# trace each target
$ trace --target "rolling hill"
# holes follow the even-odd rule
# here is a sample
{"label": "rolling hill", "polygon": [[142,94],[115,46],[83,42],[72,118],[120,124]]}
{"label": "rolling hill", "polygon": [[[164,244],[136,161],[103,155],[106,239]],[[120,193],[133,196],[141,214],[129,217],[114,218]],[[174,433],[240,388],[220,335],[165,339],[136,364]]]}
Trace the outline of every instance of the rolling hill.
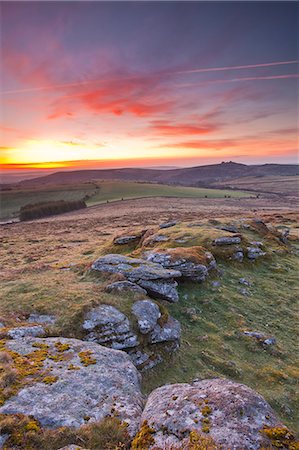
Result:
{"label": "rolling hill", "polygon": [[199,186],[206,187],[217,182],[223,182],[227,180],[246,177],[286,176],[292,176],[299,175],[299,166],[295,164],[278,164],[248,165],[231,162],[224,162],[220,164],[166,170],[156,169],[129,168],[117,169],[95,170],[82,170],[59,172],[54,173],[45,176],[19,182],[19,186],[23,187],[34,186],[39,186],[43,184],[67,184],[80,183],[95,180],[117,180],[130,181],[149,182],[190,186]]}

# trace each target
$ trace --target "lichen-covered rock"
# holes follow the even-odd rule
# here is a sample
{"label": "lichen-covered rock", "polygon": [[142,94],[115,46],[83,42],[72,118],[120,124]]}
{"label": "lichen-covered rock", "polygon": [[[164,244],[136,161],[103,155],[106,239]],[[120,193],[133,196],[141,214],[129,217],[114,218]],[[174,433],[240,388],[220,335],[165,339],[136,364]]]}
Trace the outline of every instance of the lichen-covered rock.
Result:
{"label": "lichen-covered rock", "polygon": [[266,251],[265,253],[261,248],[257,247],[247,247],[247,255],[248,259],[253,260],[257,259],[258,258],[266,255]]}
{"label": "lichen-covered rock", "polygon": [[178,347],[181,333],[181,327],[179,321],[171,317],[169,317],[166,323],[162,325],[157,324],[151,333],[149,339],[150,344],[165,342],[174,342]]}
{"label": "lichen-covered rock", "polygon": [[141,295],[145,295],[147,294],[146,290],[142,288],[138,285],[129,281],[117,281],[106,286],[105,291],[109,293],[113,293],[130,292],[135,293]]}
{"label": "lichen-covered rock", "polygon": [[191,247],[189,248],[179,247],[177,248],[173,248],[149,251],[146,251],[143,255],[146,260],[162,265],[165,268],[170,269],[179,270],[184,278],[190,279],[194,281],[201,282],[206,279],[209,270],[216,267],[216,263],[214,257],[210,252],[206,252],[202,247]]}
{"label": "lichen-covered rock", "polygon": [[241,242],[241,238],[238,236],[229,236],[227,237],[221,237],[214,240],[214,243],[219,246],[225,245],[229,245],[240,244]]}
{"label": "lichen-covered rock", "polygon": [[82,327],[87,332],[85,339],[89,341],[93,341],[119,350],[135,347],[139,344],[137,336],[132,330],[129,320],[124,314],[114,307],[109,305],[101,305],[90,310],[86,315]]}
{"label": "lichen-covered rock", "polygon": [[[53,428],[62,426],[79,427],[86,423],[86,417],[90,422],[99,421],[108,416],[115,416],[129,424],[129,430],[132,435],[136,432],[143,406],[143,397],[140,391],[140,375],[127,354],[124,352],[104,347],[95,343],[63,338],[48,338],[42,339],[33,337],[16,340],[9,340],[6,344],[6,348],[22,355],[32,354],[38,344],[44,346],[46,354],[42,370],[46,371],[47,377],[52,379],[52,383],[48,383],[42,379],[22,388],[16,395],[7,400],[0,409],[1,414],[14,414],[18,413],[34,416],[45,427]],[[58,355],[58,360],[53,359],[53,355]]]}
{"label": "lichen-covered rock", "polygon": [[150,300],[142,300],[134,303],[132,307],[132,314],[136,317],[138,324],[139,329],[142,334],[146,334],[153,330],[155,327],[159,318],[161,317],[161,313],[158,305]]}
{"label": "lichen-covered rock", "polygon": [[40,337],[45,335],[45,331],[43,327],[41,326],[29,326],[25,327],[21,327],[11,328],[7,333],[8,336],[13,339],[20,339],[26,337],[32,336],[36,337],[38,336]]}
{"label": "lichen-covered rock", "polygon": [[153,391],[149,396],[141,418],[141,424],[145,421],[152,430],[153,441],[149,448],[164,448],[171,443],[173,449],[183,448],[189,441],[190,433],[195,432],[202,434],[208,433],[217,445],[224,449],[237,450],[241,449],[248,450],[257,450],[263,447],[267,448],[271,445],[269,440],[261,431],[265,425],[276,426],[279,422],[270,406],[260,395],[244,385],[223,379],[212,379],[195,382],[191,384],[182,384],[166,385]]}
{"label": "lichen-covered rock", "polygon": [[28,317],[28,322],[32,323],[47,324],[53,324],[57,321],[56,320],[55,316],[51,315],[39,314],[30,314],[29,319]]}
{"label": "lichen-covered rock", "polygon": [[97,259],[92,265],[92,270],[98,271],[104,273],[119,273],[126,277],[127,280],[140,286],[146,290],[148,294],[153,297],[167,300],[173,302],[178,301],[177,284],[174,278],[179,278],[182,273],[176,270],[165,269],[162,265],[146,261],[143,259],[133,258],[121,255],[114,254],[110,254]]}

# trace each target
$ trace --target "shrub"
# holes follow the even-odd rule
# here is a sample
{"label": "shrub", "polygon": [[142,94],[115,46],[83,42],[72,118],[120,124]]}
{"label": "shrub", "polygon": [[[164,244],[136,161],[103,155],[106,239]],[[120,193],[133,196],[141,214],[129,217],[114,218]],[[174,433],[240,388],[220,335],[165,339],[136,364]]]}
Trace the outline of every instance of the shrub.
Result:
{"label": "shrub", "polygon": [[69,201],[60,200],[56,201],[43,202],[32,204],[28,204],[20,208],[20,220],[23,221],[35,219],[48,216],[59,214],[70,211],[79,209],[86,208],[86,204],[83,200]]}

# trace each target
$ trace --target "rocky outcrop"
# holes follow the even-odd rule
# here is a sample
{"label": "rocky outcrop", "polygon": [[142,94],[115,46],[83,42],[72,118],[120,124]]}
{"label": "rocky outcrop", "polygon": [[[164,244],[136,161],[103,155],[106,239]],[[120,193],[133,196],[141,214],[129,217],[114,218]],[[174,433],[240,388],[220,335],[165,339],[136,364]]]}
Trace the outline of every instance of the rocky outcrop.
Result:
{"label": "rocky outcrop", "polygon": [[109,305],[101,305],[89,311],[85,316],[82,327],[85,334],[84,339],[98,343],[114,349],[123,350],[127,352],[138,369],[143,371],[153,367],[157,364],[164,360],[165,352],[173,352],[179,347],[181,330],[179,322],[169,316],[163,318],[159,306],[151,300],[141,300],[134,303],[132,307],[132,315],[136,318],[138,332],[134,331],[135,327],[133,322],[124,314],[114,307]]}
{"label": "rocky outcrop", "polygon": [[99,421],[108,416],[114,416],[128,423],[128,429],[132,435],[136,432],[139,422],[143,407],[143,397],[140,390],[140,376],[137,370],[126,353],[101,346],[95,343],[81,341],[76,339],[54,338],[39,339],[33,338],[7,341],[6,348],[21,355],[33,355],[39,344],[43,350],[43,367],[40,369],[46,372],[38,381],[31,385],[23,387],[16,395],[7,400],[0,409],[0,413],[7,414],[14,414],[19,413],[33,416],[40,421],[42,426],[53,428],[61,426],[78,427],[90,421]]}
{"label": "rocky outcrop", "polygon": [[89,341],[93,341],[98,343],[118,350],[136,347],[139,343],[137,336],[132,330],[129,320],[126,316],[113,306],[107,305],[101,305],[87,312],[82,328],[87,332],[85,339]]}
{"label": "rocky outcrop", "polygon": [[152,439],[149,448],[163,448],[182,449],[189,442],[190,434],[196,432],[200,435],[209,435],[220,448],[233,450],[242,449],[258,450],[262,447],[269,447],[270,441],[261,431],[264,426],[277,426],[279,422],[270,406],[260,395],[244,385],[223,379],[211,379],[195,382],[191,384],[177,384],[164,386],[153,391],[149,396],[141,418],[141,423],[145,423],[150,427]]}
{"label": "rocky outcrop", "polygon": [[104,273],[116,273],[121,274],[127,278],[127,280],[138,285],[146,290],[151,297],[163,299],[172,302],[178,302],[177,283],[174,278],[179,278],[182,273],[176,270],[165,269],[162,265],[146,261],[142,259],[133,258],[116,254],[110,254],[97,259],[92,265],[92,270],[98,271]]}
{"label": "rocky outcrop", "polygon": [[216,263],[212,254],[199,247],[191,247],[187,248],[182,247],[149,251],[144,252],[143,256],[148,261],[162,265],[164,268],[177,270],[181,272],[183,278],[189,279],[193,281],[200,282],[204,281],[208,275],[209,270],[216,267]]}

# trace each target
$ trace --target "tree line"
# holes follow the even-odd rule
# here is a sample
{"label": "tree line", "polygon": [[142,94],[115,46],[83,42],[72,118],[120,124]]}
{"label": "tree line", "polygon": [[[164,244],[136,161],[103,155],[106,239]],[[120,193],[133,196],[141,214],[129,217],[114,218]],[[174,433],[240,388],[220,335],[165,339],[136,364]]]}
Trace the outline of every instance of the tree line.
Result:
{"label": "tree line", "polygon": [[86,208],[86,204],[84,200],[77,200],[71,201],[60,200],[56,201],[41,202],[32,204],[28,204],[20,208],[20,220],[23,221],[49,216],[80,209]]}

